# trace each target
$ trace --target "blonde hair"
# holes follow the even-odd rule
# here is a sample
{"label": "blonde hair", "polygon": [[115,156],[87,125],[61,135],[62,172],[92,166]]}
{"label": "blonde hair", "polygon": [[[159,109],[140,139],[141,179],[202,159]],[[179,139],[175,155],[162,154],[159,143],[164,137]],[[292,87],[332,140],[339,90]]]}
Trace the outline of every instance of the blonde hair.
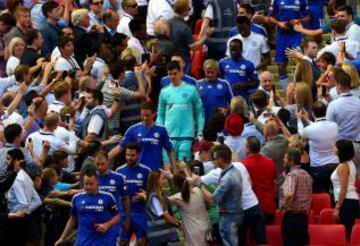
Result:
{"label": "blonde hair", "polygon": [[230,110],[232,114],[243,115],[247,117],[248,115],[248,108],[246,100],[241,96],[236,96],[231,99],[230,106]]}
{"label": "blonde hair", "polygon": [[351,87],[352,89],[357,88],[360,86],[360,78],[358,73],[355,67],[351,64],[344,64],[340,67],[351,77]]}
{"label": "blonde hair", "polygon": [[302,60],[296,64],[294,75],[294,82],[304,82],[309,85],[310,89],[311,88],[313,81],[313,74],[311,65],[308,61]]}
{"label": "blonde hair", "polygon": [[18,37],[14,37],[14,39],[13,37],[9,43],[8,48],[9,53],[11,56],[15,56],[14,53],[14,49],[17,43],[22,42],[24,44],[24,48],[26,46],[25,42],[22,38]]}
{"label": "blonde hair", "polygon": [[138,49],[134,47],[127,47],[126,49],[122,51],[121,55],[121,59],[122,61],[125,57],[130,55],[131,56],[135,57],[136,61],[136,65],[137,64],[141,63],[141,54],[139,50],[140,49]]}
{"label": "blonde hair", "polygon": [[219,69],[219,62],[214,59],[207,59],[204,63],[203,68],[205,69],[210,68],[214,68]]}
{"label": "blonde hair", "polygon": [[176,0],[174,6],[174,12],[178,14],[182,14],[187,10],[189,9],[190,5],[189,0]]}
{"label": "blonde hair", "polygon": [[295,90],[294,95],[297,95],[293,97],[296,98],[296,103],[301,104],[302,104],[306,107],[311,107],[312,101],[312,97],[311,90],[308,84],[304,82],[297,82],[299,83],[295,83]]}
{"label": "blonde hair", "polygon": [[89,13],[89,11],[87,9],[83,8],[79,9],[77,9],[72,12],[71,15],[71,22],[72,22],[74,26],[78,25],[80,21],[83,17]]}
{"label": "blonde hair", "polygon": [[298,148],[303,152],[305,148],[306,143],[304,138],[298,134],[295,134],[290,137],[289,146],[296,148]]}

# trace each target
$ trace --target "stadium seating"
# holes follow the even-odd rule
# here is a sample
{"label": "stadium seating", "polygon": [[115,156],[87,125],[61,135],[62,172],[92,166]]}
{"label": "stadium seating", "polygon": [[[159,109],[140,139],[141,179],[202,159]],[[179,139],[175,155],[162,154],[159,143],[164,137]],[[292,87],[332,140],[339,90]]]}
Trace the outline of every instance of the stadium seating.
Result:
{"label": "stadium seating", "polygon": [[347,245],[345,231],[345,227],[342,225],[309,225],[310,244],[320,244],[328,246],[343,246]]}
{"label": "stadium seating", "polygon": [[327,208],[331,208],[331,199],[329,194],[327,193],[316,193],[312,195],[312,199],[311,208],[314,212],[314,217],[315,223],[317,223],[320,215],[321,210]]}
{"label": "stadium seating", "polygon": [[360,246],[360,224],[355,224],[352,229],[352,232],[350,244],[352,246]]}
{"label": "stadium seating", "polygon": [[334,213],[334,209],[330,208],[325,208],[327,209],[322,209],[320,213],[319,220],[319,224],[336,224],[336,220],[335,222],[333,215]]}
{"label": "stadium seating", "polygon": [[282,240],[281,231],[281,227],[278,225],[268,225],[266,227],[267,243],[271,245],[281,246],[283,245]]}

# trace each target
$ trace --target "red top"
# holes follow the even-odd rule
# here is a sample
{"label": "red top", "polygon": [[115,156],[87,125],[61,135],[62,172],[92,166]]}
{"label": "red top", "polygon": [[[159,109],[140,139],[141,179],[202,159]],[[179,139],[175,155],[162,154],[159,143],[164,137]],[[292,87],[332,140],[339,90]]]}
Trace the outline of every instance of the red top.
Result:
{"label": "red top", "polygon": [[250,176],[253,190],[259,200],[259,204],[265,214],[270,214],[274,213],[276,209],[275,196],[276,191],[275,180],[277,175],[275,163],[270,159],[262,155],[257,153],[249,156],[245,159],[241,161],[245,166]]}

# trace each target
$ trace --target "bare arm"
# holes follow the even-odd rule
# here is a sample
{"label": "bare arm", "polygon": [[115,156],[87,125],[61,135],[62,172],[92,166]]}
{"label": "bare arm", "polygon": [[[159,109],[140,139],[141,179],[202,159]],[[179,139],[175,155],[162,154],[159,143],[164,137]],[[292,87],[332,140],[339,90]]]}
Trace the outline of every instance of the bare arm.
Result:
{"label": "bare arm", "polygon": [[176,169],[176,163],[177,163],[175,154],[173,150],[169,150],[168,152],[167,150],[169,157],[171,166],[173,173]]}
{"label": "bare arm", "polygon": [[203,184],[202,186],[201,184],[200,189],[205,198],[209,203],[213,203],[215,202],[213,197],[212,193],[209,192]]}
{"label": "bare arm", "polygon": [[164,218],[167,222],[176,226],[178,226],[178,223],[174,217],[167,211],[163,213],[163,216]]}
{"label": "bare arm", "polygon": [[70,207],[71,205],[72,204],[68,201],[62,199],[56,198],[51,198],[47,197],[43,200],[43,204],[48,205],[55,205],[59,206]]}
{"label": "bare arm", "polygon": [[77,221],[76,217],[75,217],[72,215],[71,215],[62,234],[58,241],[55,244],[55,246],[61,245],[61,244],[69,235],[75,228]]}
{"label": "bare arm", "polygon": [[270,66],[271,59],[270,52],[266,53],[262,55],[263,58],[261,62],[258,66],[259,67],[255,68],[256,70],[266,68],[269,64]]}
{"label": "bare arm", "polygon": [[320,35],[324,33],[322,29],[316,29],[312,30],[304,28],[302,25],[302,24],[299,23],[294,25],[294,30],[308,36],[314,36],[312,37]]}
{"label": "bare arm", "polygon": [[65,0],[64,6],[64,10],[63,19],[68,23],[69,23],[70,17],[70,8],[72,1],[73,0]]}
{"label": "bare arm", "polygon": [[94,133],[88,133],[88,134],[84,140],[85,141],[88,143],[90,143],[94,141],[95,139],[96,141],[97,135]]}
{"label": "bare arm", "polygon": [[120,154],[122,150],[120,146],[119,145],[115,147],[109,152],[108,157],[109,155],[109,160],[112,160],[113,159]]}
{"label": "bare arm", "polygon": [[210,19],[208,18],[204,18],[202,24],[201,29],[199,35],[201,37],[203,37],[208,29],[210,24]]}
{"label": "bare arm", "polygon": [[347,164],[345,163],[341,163],[337,169],[336,171],[338,174],[340,181],[340,190],[338,199],[336,203],[335,209],[340,209],[346,196],[348,185],[349,172],[349,168]]}
{"label": "bare arm", "polygon": [[7,111],[10,116],[14,110],[18,107],[22,99],[25,94],[27,89],[27,86],[24,82],[20,84],[18,92],[15,97],[14,99],[7,108]]}

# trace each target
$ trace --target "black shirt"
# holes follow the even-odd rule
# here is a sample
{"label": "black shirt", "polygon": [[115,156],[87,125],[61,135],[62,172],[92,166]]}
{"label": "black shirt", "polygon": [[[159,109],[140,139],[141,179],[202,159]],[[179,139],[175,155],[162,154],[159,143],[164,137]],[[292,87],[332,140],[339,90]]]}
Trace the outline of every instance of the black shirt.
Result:
{"label": "black shirt", "polygon": [[22,58],[21,59],[20,64],[25,64],[29,66],[30,67],[32,67],[36,65],[36,61],[40,58],[41,58],[41,55],[37,52],[31,47],[28,47],[25,51]]}

